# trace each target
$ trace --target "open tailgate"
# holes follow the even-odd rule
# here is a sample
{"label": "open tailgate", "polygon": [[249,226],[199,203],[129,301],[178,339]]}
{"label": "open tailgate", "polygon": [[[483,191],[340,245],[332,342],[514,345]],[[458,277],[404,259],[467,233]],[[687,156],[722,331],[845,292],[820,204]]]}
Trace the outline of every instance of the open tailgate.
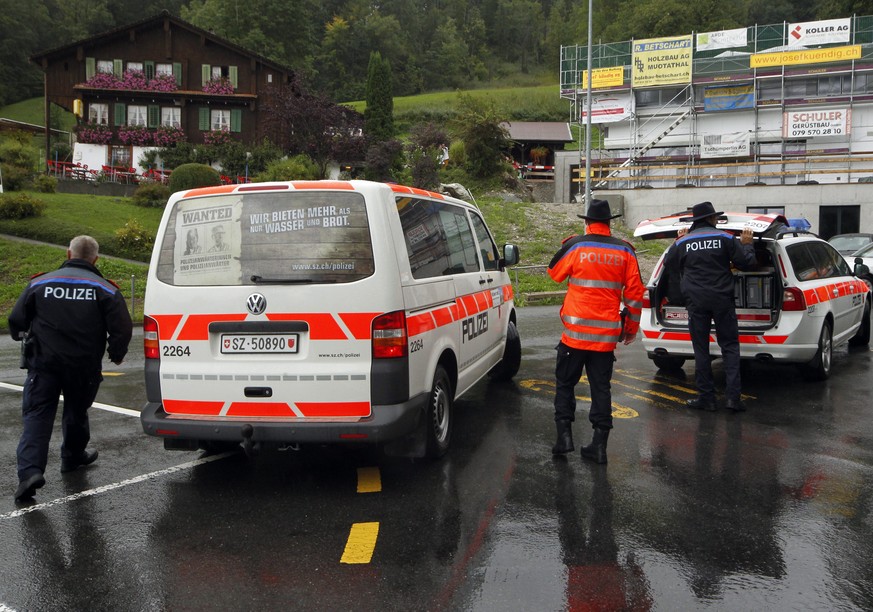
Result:
{"label": "open tailgate", "polygon": [[[762,234],[775,225],[780,224],[788,226],[790,222],[782,215],[775,214],[741,213],[727,212],[720,216],[716,228],[736,234],[740,234],[745,227],[751,227],[756,235]],[[667,238],[675,239],[680,228],[691,228],[692,222],[682,220],[691,216],[690,210],[655,219],[642,220],[637,226],[634,232],[634,236],[646,240]]]}

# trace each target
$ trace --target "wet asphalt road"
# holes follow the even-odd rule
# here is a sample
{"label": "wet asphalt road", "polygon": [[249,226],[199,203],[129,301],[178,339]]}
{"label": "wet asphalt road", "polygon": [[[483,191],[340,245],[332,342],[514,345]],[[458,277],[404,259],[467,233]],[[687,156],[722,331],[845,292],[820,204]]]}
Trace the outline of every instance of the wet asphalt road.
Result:
{"label": "wet asphalt road", "polygon": [[[92,445],[101,452],[95,465],[63,476],[59,472],[60,430],[55,428],[45,485],[31,506],[15,506],[15,448],[20,430],[20,391],[25,373],[17,369],[17,345],[4,336],[0,347],[0,610],[228,610],[259,609],[505,610],[622,609],[645,610],[868,610],[873,609],[873,430],[871,351],[838,350],[830,381],[806,384],[792,367],[755,366],[743,378],[749,413],[696,413],[681,406],[693,393],[691,364],[679,377],[656,372],[639,344],[620,348],[612,390],[617,423],[609,442],[609,466],[584,464],[576,453],[566,459],[551,458],[554,346],[561,331],[556,307],[530,307],[519,311],[524,354],[521,372],[512,386],[481,383],[457,403],[453,447],[446,459],[432,464],[384,457],[362,448],[305,448],[300,451],[266,450],[257,457],[164,451],[160,441],[143,435],[135,413],[143,403],[141,337],[136,335],[128,362],[108,372],[97,402],[126,409],[119,413],[92,408]],[[588,443],[586,386],[580,385],[576,441]]]}

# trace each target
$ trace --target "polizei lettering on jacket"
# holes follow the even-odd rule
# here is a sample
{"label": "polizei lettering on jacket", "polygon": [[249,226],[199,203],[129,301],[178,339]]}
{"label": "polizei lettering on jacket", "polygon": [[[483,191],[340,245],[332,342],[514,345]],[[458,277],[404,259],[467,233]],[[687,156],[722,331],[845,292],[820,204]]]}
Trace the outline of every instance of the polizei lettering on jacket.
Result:
{"label": "polizei lettering on jacket", "polygon": [[625,264],[625,260],[619,255],[613,253],[591,252],[586,252],[584,251],[580,253],[580,262],[587,262],[608,265],[621,266]]}
{"label": "polizei lettering on jacket", "polygon": [[96,290],[93,288],[46,286],[44,292],[44,297],[49,298],[69,300],[91,301],[96,299]]}
{"label": "polizei lettering on jacket", "polygon": [[691,251],[717,249],[721,248],[721,241],[717,239],[704,239],[706,240],[690,241],[686,244],[686,252]]}

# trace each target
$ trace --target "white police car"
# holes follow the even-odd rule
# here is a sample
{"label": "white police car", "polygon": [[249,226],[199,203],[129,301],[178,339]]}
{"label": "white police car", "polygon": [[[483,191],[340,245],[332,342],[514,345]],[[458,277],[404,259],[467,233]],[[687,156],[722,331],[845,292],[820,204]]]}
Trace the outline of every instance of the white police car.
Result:
{"label": "white police car", "polygon": [[[863,277],[870,275],[869,267],[862,265],[852,268],[830,244],[813,234],[789,227],[788,221],[782,215],[742,213],[727,213],[719,219],[718,228],[736,234],[750,226],[755,232],[754,245],[758,263],[752,270],[735,272],[735,302],[740,334],[741,359],[747,360],[772,361],[797,364],[806,379],[825,380],[830,375],[833,348],[847,342],[853,345],[869,345],[871,314],[870,291]],[[694,356],[687,324],[687,311],[674,291],[668,291],[670,275],[666,273],[662,254],[647,285],[641,321],[642,344],[657,367],[665,369],[679,368]],[[689,227],[691,223],[680,221],[689,214],[682,212],[659,219],[642,221],[633,234],[644,239],[675,238],[680,228]],[[712,356],[720,356],[720,351],[713,330],[710,348]]]}

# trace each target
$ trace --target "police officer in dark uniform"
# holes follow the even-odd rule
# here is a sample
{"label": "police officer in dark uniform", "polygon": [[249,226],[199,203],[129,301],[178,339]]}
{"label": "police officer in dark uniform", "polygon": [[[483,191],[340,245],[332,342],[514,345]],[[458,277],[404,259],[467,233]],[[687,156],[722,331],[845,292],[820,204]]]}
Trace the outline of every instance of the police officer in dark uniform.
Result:
{"label": "police officer in dark uniform", "polygon": [[67,251],[67,259],[58,270],[34,277],[16,303],[9,318],[10,335],[16,340],[26,339],[25,366],[28,370],[23,392],[23,430],[17,450],[18,488],[15,493],[15,501],[25,501],[33,497],[35,490],[43,486],[50,439],[61,393],[65,396],[62,423],[61,472],[65,473],[95,462],[98,452],[85,450],[91,437],[87,412],[95,398],[101,381],[102,359],[107,347],[110,361],[120,364],[126,354],[132,334],[132,323],[124,298],[116,285],[103,277],[94,265],[98,258],[98,243],[90,235],[73,238]]}
{"label": "police officer in dark uniform", "polygon": [[681,220],[693,222],[690,231],[672,245],[667,256],[667,266],[679,272],[681,293],[689,314],[689,329],[695,357],[695,381],[699,396],[686,402],[689,407],[711,411],[716,410],[715,393],[710,351],[710,328],[714,321],[717,341],[721,350],[726,378],[726,408],[736,412],[744,411],[745,407],[741,400],[740,357],[737,320],[734,299],[734,279],[731,269],[731,263],[740,268],[748,268],[756,263],[752,230],[746,227],[738,241],[731,233],[715,229],[720,212],[716,212],[711,202],[702,202],[693,206],[692,215]]}

